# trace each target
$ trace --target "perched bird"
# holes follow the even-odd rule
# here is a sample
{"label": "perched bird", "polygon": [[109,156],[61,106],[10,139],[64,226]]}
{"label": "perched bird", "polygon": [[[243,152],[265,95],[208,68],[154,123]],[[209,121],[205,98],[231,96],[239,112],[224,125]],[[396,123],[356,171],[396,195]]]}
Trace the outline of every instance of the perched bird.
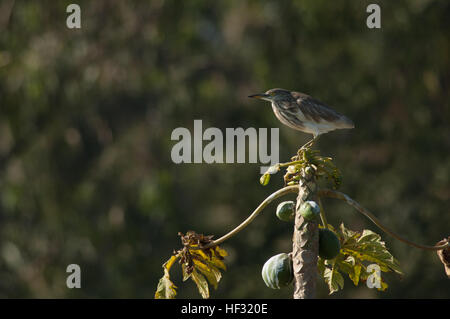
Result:
{"label": "perched bird", "polygon": [[308,95],[298,92],[291,91],[283,89],[276,88],[271,89],[264,93],[251,95],[248,97],[265,100],[271,102],[273,111],[278,119],[284,124],[296,130],[312,134],[314,138],[302,147],[311,147],[320,135],[336,129],[347,129],[354,128],[354,124],[350,119],[334,110],[330,107]]}

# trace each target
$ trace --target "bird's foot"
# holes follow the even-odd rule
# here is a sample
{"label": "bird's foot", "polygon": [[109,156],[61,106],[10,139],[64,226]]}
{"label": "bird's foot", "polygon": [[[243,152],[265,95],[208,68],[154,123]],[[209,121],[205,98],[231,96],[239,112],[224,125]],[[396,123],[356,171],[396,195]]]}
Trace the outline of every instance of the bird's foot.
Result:
{"label": "bird's foot", "polygon": [[299,158],[303,158],[303,153],[306,151],[311,149],[317,140],[318,140],[319,136],[314,137],[311,141],[309,141],[305,144],[298,150],[297,155],[291,158],[291,160],[296,160]]}
{"label": "bird's foot", "polygon": [[319,138],[319,135],[316,136],[311,140],[302,146],[301,149],[311,149],[314,144],[316,143]]}
{"label": "bird's foot", "polygon": [[312,139],[301,147],[300,150],[304,150],[309,149],[314,145],[315,139]]}

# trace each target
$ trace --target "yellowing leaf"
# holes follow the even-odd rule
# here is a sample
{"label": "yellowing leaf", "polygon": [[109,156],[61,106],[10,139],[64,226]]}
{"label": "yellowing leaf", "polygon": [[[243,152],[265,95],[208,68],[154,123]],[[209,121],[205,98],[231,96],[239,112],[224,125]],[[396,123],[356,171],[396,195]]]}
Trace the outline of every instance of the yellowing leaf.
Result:
{"label": "yellowing leaf", "polygon": [[359,282],[361,271],[362,266],[358,264],[356,265],[355,265],[353,269],[353,273],[349,273],[349,277],[353,282],[355,286],[357,286]]}
{"label": "yellowing leaf", "polygon": [[173,264],[177,259],[179,257],[175,256],[171,256],[171,258],[164,264],[163,265],[164,270],[164,274],[162,278],[159,280],[155,294],[155,299],[171,299],[175,298],[176,294],[176,288],[177,288],[170,279],[169,271]]}
{"label": "yellowing leaf", "polygon": [[182,265],[182,269],[183,281],[185,281],[191,277],[192,273],[189,273],[187,270],[187,266],[184,262]]}
{"label": "yellowing leaf", "polygon": [[212,261],[211,259],[211,264],[223,270],[226,270],[227,269],[225,264],[224,264],[222,260],[218,259],[213,259]]}
{"label": "yellowing leaf", "polygon": [[226,250],[222,248],[221,248],[218,246],[216,246],[214,252],[215,250],[215,254],[216,252],[219,256],[224,257],[228,256],[228,254]]}
{"label": "yellowing leaf", "polygon": [[[319,262],[318,266],[319,272],[329,286],[330,294],[338,290],[343,287],[343,281],[341,281],[341,272],[347,274],[356,287],[362,281],[366,281],[369,275],[365,263],[375,263],[379,268],[381,272],[386,272],[393,271],[401,275],[401,271],[397,261],[386,248],[385,243],[381,240],[381,236],[370,230],[365,230],[361,232],[351,231],[341,224],[337,233],[342,244],[340,254],[332,261],[327,260],[323,261],[319,258]],[[381,287],[377,290],[385,291],[389,285],[380,278]],[[334,230],[332,226],[328,225],[330,229]]]}
{"label": "yellowing leaf", "polygon": [[217,246],[213,247],[208,250],[195,249],[189,250],[192,256],[192,260],[194,268],[190,276],[194,281],[197,285],[198,289],[201,294],[203,298],[208,298],[209,294],[208,281],[216,290],[220,279],[223,277],[219,269],[226,270],[226,267],[222,260],[224,256],[227,256],[227,252],[223,249]]}
{"label": "yellowing leaf", "polygon": [[204,261],[211,264],[216,267],[221,269],[226,270],[226,266],[222,260],[221,259],[225,256],[227,256],[227,252],[223,249],[216,246],[215,250],[219,249],[220,258],[215,255],[214,250],[215,249],[211,249],[212,253],[211,252],[211,257],[206,254],[201,250],[200,249],[196,250],[191,250],[191,254],[195,256],[202,261]]}
{"label": "yellowing leaf", "polygon": [[190,253],[194,256],[196,256],[201,259],[207,259],[210,257],[208,256],[200,249],[190,249]]}
{"label": "yellowing leaf", "polygon": [[[383,272],[393,271],[399,274],[402,274],[398,262],[387,249],[384,242],[381,240],[381,236],[369,230],[364,230],[358,237],[356,241],[344,241],[342,249],[344,254],[353,256],[361,261],[367,261],[376,263]],[[342,225],[341,226],[341,231],[346,228]],[[343,236],[347,235],[343,232],[340,232]]]}
{"label": "yellowing leaf", "polygon": [[381,281],[381,288],[378,288],[379,291],[384,291],[388,288],[388,284],[382,280]]}
{"label": "yellowing leaf", "polygon": [[222,276],[221,272],[215,267],[208,264],[208,265],[201,262],[197,260],[194,260],[194,264],[196,269],[200,271],[207,279],[210,284],[216,289],[217,289],[218,282],[219,282]]}
{"label": "yellowing leaf", "polygon": [[204,299],[210,298],[209,297],[209,292],[208,283],[204,276],[198,272],[194,269],[191,277],[196,284],[200,294],[201,294]]}
{"label": "yellowing leaf", "polygon": [[222,277],[221,269],[225,270],[226,266],[222,260],[228,255],[225,250],[216,245],[209,248],[202,248],[211,244],[213,236],[211,235],[206,236],[202,234],[198,234],[193,231],[189,231],[185,234],[179,233],[182,243],[184,247],[176,252],[163,266],[164,270],[164,276],[159,281],[155,295],[155,298],[175,298],[177,287],[170,281],[169,270],[178,258],[182,269],[183,282],[189,279],[193,280],[203,298],[209,298],[209,289],[208,282],[217,290],[218,284]]}
{"label": "yellowing leaf", "polygon": [[170,279],[170,277],[165,275],[159,280],[158,284],[157,289],[155,293],[155,299],[171,299],[175,298],[176,294],[176,288],[177,288]]}
{"label": "yellowing leaf", "polygon": [[344,279],[340,273],[337,269],[336,265],[334,264],[332,268],[325,268],[324,271],[323,275],[326,283],[328,284],[330,293],[331,294],[335,292],[344,287]]}

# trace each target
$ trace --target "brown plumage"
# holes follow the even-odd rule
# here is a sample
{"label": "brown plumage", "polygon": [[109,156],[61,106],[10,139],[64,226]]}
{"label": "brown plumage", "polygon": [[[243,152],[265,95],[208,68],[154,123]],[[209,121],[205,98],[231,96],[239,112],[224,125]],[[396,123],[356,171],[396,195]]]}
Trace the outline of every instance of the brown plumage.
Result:
{"label": "brown plumage", "polygon": [[278,119],[284,124],[294,129],[313,134],[315,140],[321,134],[337,129],[347,129],[354,128],[354,124],[350,119],[334,110],[325,104],[303,93],[290,91],[283,89],[271,89],[265,93],[252,95],[248,97],[263,99],[271,102],[273,111]]}

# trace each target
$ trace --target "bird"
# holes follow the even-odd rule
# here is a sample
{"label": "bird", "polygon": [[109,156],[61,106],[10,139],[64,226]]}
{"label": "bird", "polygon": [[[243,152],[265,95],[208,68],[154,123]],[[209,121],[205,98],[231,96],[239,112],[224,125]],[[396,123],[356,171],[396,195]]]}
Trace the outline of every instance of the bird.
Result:
{"label": "bird", "polygon": [[306,94],[279,88],[275,88],[269,90],[264,93],[249,95],[249,97],[263,100],[271,102],[272,108],[275,115],[281,123],[293,129],[314,135],[312,139],[301,148],[310,148],[318,139],[320,135],[337,129],[351,129],[355,127],[353,121],[341,114],[322,102]]}

